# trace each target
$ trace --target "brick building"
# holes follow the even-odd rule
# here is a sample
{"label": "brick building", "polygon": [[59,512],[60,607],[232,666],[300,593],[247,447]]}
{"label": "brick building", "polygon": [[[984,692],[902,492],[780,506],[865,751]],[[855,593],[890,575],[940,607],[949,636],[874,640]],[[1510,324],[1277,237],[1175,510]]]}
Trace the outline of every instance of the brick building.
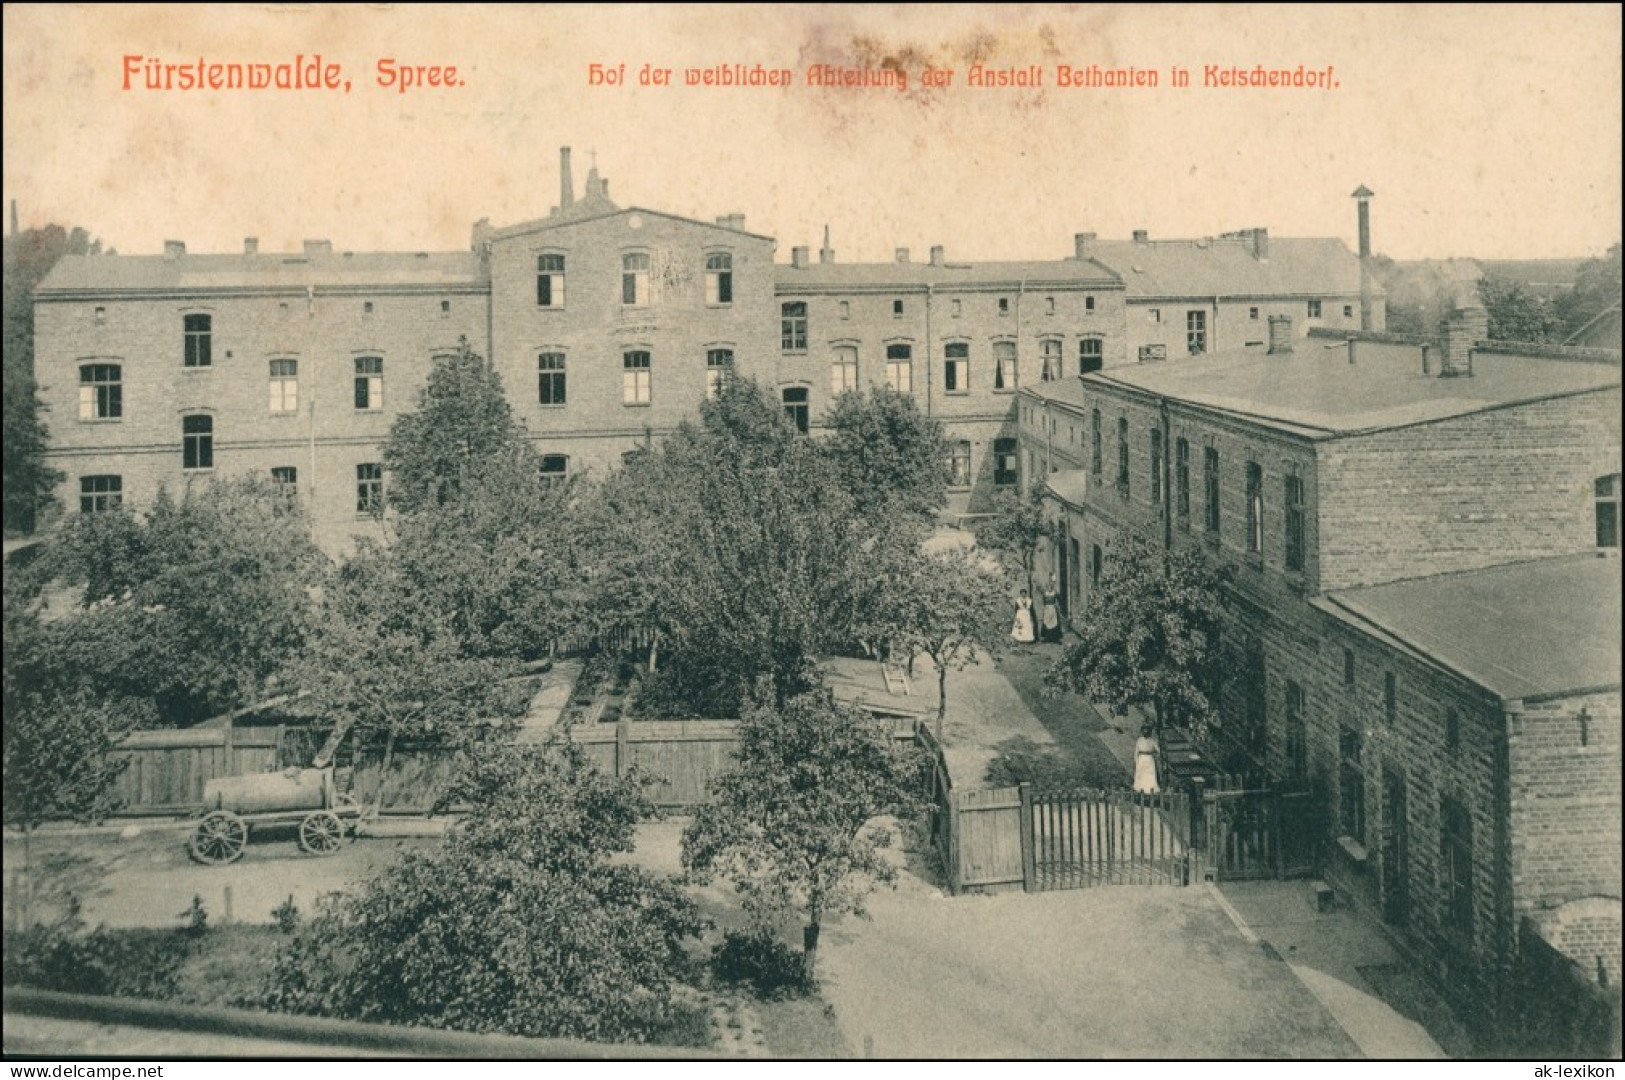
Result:
{"label": "brick building", "polygon": [[594,166],[578,199],[565,148],[558,203],[545,218],[498,229],[480,221],[463,253],[349,253],[315,240],[296,253],[262,253],[251,239],[241,253],[197,255],[172,242],[163,256],[64,257],[36,292],[36,373],[51,420],[51,463],[64,472],[63,503],[85,511],[150,500],[161,484],[176,490],[219,474],[273,476],[305,502],[324,548],[340,550],[352,534],[373,529],[384,486],[381,446],[396,415],[413,408],[430,363],[465,340],[494,364],[551,471],[602,471],[695,413],[699,402],[729,366],[766,384],[798,424],[814,430],[839,392],[880,383],[908,392],[947,428],[953,511],[979,508],[987,492],[1015,483],[1031,462],[1018,455],[1018,388],[1074,383],[1079,373],[1133,362],[1143,347],[1163,341],[1148,312],[1162,304],[1175,322],[1201,309],[1212,348],[1249,335],[1264,311],[1343,310],[1357,260],[1337,241],[1269,240],[1263,230],[1216,240],[1099,245],[1109,264],[1079,248],[1070,259],[960,264],[935,247],[928,261],[839,265],[827,238],[815,264],[802,247],[776,265],[772,238],[748,232],[739,213],[704,222],[614,203]]}
{"label": "brick building", "polygon": [[[1373,334],[1319,330],[1299,338],[1284,315],[1271,320],[1264,348],[1104,370],[1067,385],[1022,390],[1022,435],[1056,528],[1049,558],[1075,615],[1108,565],[1113,540],[1123,529],[1148,530],[1168,545],[1195,545],[1233,568],[1234,640],[1242,657],[1210,749],[1231,767],[1315,792],[1324,824],[1325,871],[1376,908],[1456,984],[1491,990],[1515,951],[1517,919],[1547,920],[1573,948],[1589,933],[1605,970],[1618,969],[1619,726],[1619,706],[1618,557],[1618,527],[1621,380],[1618,355],[1488,345],[1481,310],[1453,317],[1438,348]],[[1593,908],[1613,897],[1612,946]]]}

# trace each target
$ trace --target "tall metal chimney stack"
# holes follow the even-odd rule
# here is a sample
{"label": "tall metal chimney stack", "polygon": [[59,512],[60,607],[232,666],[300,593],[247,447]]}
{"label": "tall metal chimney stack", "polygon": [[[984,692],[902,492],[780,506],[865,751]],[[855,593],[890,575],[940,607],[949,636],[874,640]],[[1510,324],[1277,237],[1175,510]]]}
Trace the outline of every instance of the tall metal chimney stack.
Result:
{"label": "tall metal chimney stack", "polygon": [[571,148],[566,146],[560,148],[560,210],[568,209],[573,203],[573,180],[571,162]]}
{"label": "tall metal chimney stack", "polygon": [[1358,246],[1360,265],[1360,326],[1363,333],[1372,330],[1372,310],[1370,272],[1370,222],[1369,205],[1374,193],[1362,184],[1351,194],[1358,204]]}

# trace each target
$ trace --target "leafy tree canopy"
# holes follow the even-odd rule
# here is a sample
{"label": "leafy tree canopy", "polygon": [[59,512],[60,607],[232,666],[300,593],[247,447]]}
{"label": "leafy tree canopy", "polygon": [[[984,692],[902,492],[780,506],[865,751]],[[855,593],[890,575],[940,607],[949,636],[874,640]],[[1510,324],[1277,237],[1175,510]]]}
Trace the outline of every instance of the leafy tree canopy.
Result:
{"label": "leafy tree canopy", "polygon": [[882,854],[890,833],[866,828],[873,818],[889,813],[908,818],[918,811],[922,772],[917,747],[896,744],[888,730],[860,711],[837,703],[825,689],[774,704],[764,695],[744,714],[735,766],[712,783],[712,800],[700,808],[683,837],[683,864],[701,882],[717,874],[733,882],[746,912],[762,926],[778,926],[799,912],[805,922],[803,938],[808,973],[813,973],[820,929],[824,918],[844,912],[862,914],[864,898],[878,885],[893,882],[896,872]]}
{"label": "leafy tree canopy", "polygon": [[1203,730],[1215,717],[1214,689],[1224,665],[1218,649],[1219,631],[1225,620],[1224,591],[1228,575],[1191,547],[1164,551],[1154,536],[1139,532],[1123,532],[1110,547],[1099,585],[1091,594],[1088,610],[1080,628],[1080,640],[1067,650],[1047,674],[1048,683],[1107,704],[1121,713],[1133,705],[1150,710],[1160,725],[1175,724]]}
{"label": "leafy tree canopy", "polygon": [[927,520],[945,505],[947,484],[946,447],[940,423],[920,410],[911,396],[874,386],[865,394],[850,392],[839,396],[826,421],[834,432],[824,445],[834,463],[841,486],[852,496],[857,512],[879,522],[887,515],[897,514]]}

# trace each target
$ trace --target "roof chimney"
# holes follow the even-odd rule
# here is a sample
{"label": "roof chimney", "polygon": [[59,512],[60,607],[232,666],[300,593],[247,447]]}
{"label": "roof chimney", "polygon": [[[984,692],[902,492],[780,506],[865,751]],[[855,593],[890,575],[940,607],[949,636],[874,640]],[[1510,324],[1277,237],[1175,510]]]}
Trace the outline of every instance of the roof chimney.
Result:
{"label": "roof chimney", "polygon": [[819,252],[820,263],[827,264],[835,262],[835,253],[830,244],[830,228],[827,223],[824,228],[824,234],[823,245]]}
{"label": "roof chimney", "polygon": [[571,158],[571,148],[566,146],[560,148],[560,209],[568,209],[574,202],[573,188],[573,176]]}
{"label": "roof chimney", "polygon": [[1268,229],[1264,227],[1257,227],[1249,230],[1252,252],[1255,258],[1261,261],[1267,260],[1269,256],[1269,242]]}
{"label": "roof chimney", "polygon": [[1074,234],[1075,258],[1080,261],[1088,259],[1092,250],[1093,243],[1097,237],[1096,232],[1082,232]]}
{"label": "roof chimney", "polygon": [[1369,332],[1372,328],[1372,307],[1369,264],[1371,256],[1369,202],[1375,194],[1362,184],[1351,194],[1358,204],[1358,240],[1359,248],[1361,297],[1360,304],[1360,325],[1362,331]]}
{"label": "roof chimney", "polygon": [[259,241],[257,237],[246,237],[243,242],[243,248],[244,254],[250,256],[258,254]]}
{"label": "roof chimney", "polygon": [[1268,318],[1268,354],[1281,354],[1293,352],[1293,319],[1287,315],[1273,315]]}
{"label": "roof chimney", "polygon": [[1141,229],[1133,230],[1132,236],[1133,242],[1143,244],[1149,242],[1149,234],[1147,230]]}
{"label": "roof chimney", "polygon": [[1473,374],[1472,361],[1475,346],[1488,338],[1488,311],[1480,305],[1454,309],[1443,323],[1441,330],[1441,354],[1439,368],[1439,378],[1468,377]]}
{"label": "roof chimney", "polygon": [[910,253],[908,248],[904,247],[899,247],[895,249],[895,261],[898,263],[908,263],[910,260]]}
{"label": "roof chimney", "polygon": [[332,242],[327,239],[306,239],[303,243],[304,254],[308,257],[332,255]]}
{"label": "roof chimney", "polygon": [[729,215],[729,228],[739,231],[745,231],[746,214],[742,213],[733,213]]}
{"label": "roof chimney", "polygon": [[933,245],[930,249],[930,265],[937,267],[942,267],[945,263],[945,248],[941,245]]}
{"label": "roof chimney", "polygon": [[791,250],[791,264],[794,269],[806,269],[809,263],[809,248],[806,246],[794,246]]}
{"label": "roof chimney", "polygon": [[166,240],[164,243],[164,258],[171,260],[177,259],[186,255],[186,247],[184,241],[174,240]]}

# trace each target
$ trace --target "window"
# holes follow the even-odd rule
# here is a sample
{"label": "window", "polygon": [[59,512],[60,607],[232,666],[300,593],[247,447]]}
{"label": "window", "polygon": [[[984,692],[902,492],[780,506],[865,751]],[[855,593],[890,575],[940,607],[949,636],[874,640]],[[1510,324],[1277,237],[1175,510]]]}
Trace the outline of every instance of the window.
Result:
{"label": "window", "polygon": [[650,256],[646,253],[635,252],[623,255],[622,292],[622,306],[646,306],[649,302],[649,286]]}
{"label": "window", "polygon": [[205,314],[188,314],[183,317],[184,343],[184,367],[189,368],[206,368],[212,365],[212,316]]}
{"label": "window", "polygon": [[1054,296],[1049,296],[1045,298],[1045,314],[1052,317],[1056,312],[1056,304]]}
{"label": "window", "polygon": [[298,361],[294,359],[278,359],[269,361],[268,406],[271,413],[295,413],[298,408]]}
{"label": "window", "polygon": [[944,391],[953,394],[961,394],[969,392],[969,344],[962,342],[951,342],[944,346]]}
{"label": "window", "polygon": [[1310,318],[1321,318],[1322,314],[1322,302],[1319,300],[1309,300],[1307,303],[1307,316]]}
{"label": "window", "polygon": [[730,253],[715,252],[706,255],[706,304],[711,305],[727,305],[732,303],[732,258]]}
{"label": "window", "polygon": [[356,465],[357,490],[356,513],[376,516],[382,514],[384,508],[383,467],[378,463],[365,463]]}
{"label": "window", "polygon": [[1618,548],[1620,544],[1619,523],[1620,491],[1621,474],[1615,474],[1599,478],[1594,482],[1596,543],[1599,548]]}
{"label": "window", "polygon": [[561,484],[567,479],[569,470],[569,456],[560,454],[541,455],[539,467],[540,477],[545,486],[556,486]]}
{"label": "window", "polygon": [[844,300],[839,302],[839,318],[843,320],[850,320],[850,303]]}
{"label": "window", "polygon": [[1289,475],[1284,478],[1285,532],[1285,568],[1290,571],[1303,571],[1305,563],[1305,516],[1303,479],[1296,475]]}
{"label": "window", "polygon": [[1445,709],[1445,745],[1447,750],[1454,751],[1460,747],[1460,713],[1458,709],[1452,706]]}
{"label": "window", "polygon": [[1102,370],[1103,366],[1103,339],[1096,337],[1086,337],[1080,339],[1078,352],[1079,364],[1079,374],[1083,375]]}
{"label": "window", "polygon": [[719,394],[734,362],[734,350],[727,348],[715,348],[707,350],[706,395],[708,399],[715,400]]}
{"label": "window", "polygon": [[565,354],[561,352],[543,352],[538,355],[537,363],[538,377],[538,400],[540,405],[561,406],[567,404],[567,375]]}
{"label": "window", "polygon": [[1117,438],[1118,460],[1116,486],[1120,495],[1126,497],[1130,488],[1128,430],[1128,419],[1120,417],[1117,422]]}
{"label": "window", "polygon": [[639,350],[623,352],[623,405],[648,405],[651,401],[651,360],[649,351]]}
{"label": "window", "polygon": [[1000,486],[1013,486],[1019,482],[1019,461],[1017,449],[1018,439],[1005,437],[995,439],[993,444],[994,460],[994,484]]}
{"label": "window", "polygon": [[1084,298],[1084,310],[1088,313],[1094,313],[1096,306],[1096,298],[1092,295],[1086,295]]}
{"label": "window", "polygon": [[856,347],[848,346],[836,347],[831,367],[831,394],[836,397],[849,391],[856,391],[858,386],[858,364]]}
{"label": "window", "polygon": [[1090,569],[1091,581],[1093,585],[1098,586],[1102,579],[1104,561],[1103,548],[1097,544],[1091,545]]}
{"label": "window", "polygon": [[1445,797],[1441,804],[1441,895],[1443,902],[1443,921],[1446,929],[1466,938],[1471,938],[1473,929],[1473,896],[1472,821],[1465,805],[1455,798]]}
{"label": "window", "polygon": [[355,359],[354,406],[357,411],[380,411],[383,407],[383,362],[381,357],[361,357]]}
{"label": "window", "polygon": [[971,443],[965,439],[948,443],[948,483],[951,488],[966,488],[971,486]]}
{"label": "window", "polygon": [[1262,551],[1263,520],[1262,467],[1255,462],[1248,462],[1246,472],[1247,526],[1247,551],[1260,555]]}
{"label": "window", "polygon": [[442,318],[449,317],[451,310],[451,300],[440,300],[440,313]]}
{"label": "window", "polygon": [[784,412],[800,434],[807,434],[809,427],[809,390],[805,387],[788,387],[783,389],[781,395]]}
{"label": "window", "polygon": [[1150,479],[1150,493],[1152,506],[1160,506],[1163,500],[1164,445],[1163,434],[1160,429],[1153,428],[1150,433],[1151,466]]}
{"label": "window", "polygon": [[273,486],[277,494],[287,503],[293,503],[297,501],[298,478],[298,471],[296,467],[290,466],[272,467],[270,471]]}
{"label": "window", "polygon": [[122,393],[121,366],[116,364],[85,364],[80,367],[79,420],[84,421],[113,420],[122,417]]}
{"label": "window", "polygon": [[1175,449],[1175,496],[1176,512],[1182,528],[1189,528],[1191,502],[1190,497],[1190,448],[1187,439],[1182,437],[1176,440]]}
{"label": "window", "polygon": [[1249,308],[1248,313],[1248,317],[1250,321],[1257,321],[1259,318],[1259,307],[1254,306]]}
{"label": "window", "polygon": [[1304,693],[1301,684],[1293,680],[1287,680],[1285,708],[1286,764],[1287,779],[1301,781],[1307,778],[1307,759],[1306,726],[1304,716]]}
{"label": "window", "polygon": [[537,303],[540,308],[563,308],[565,300],[565,256],[561,254],[544,254],[538,256],[537,271]]}
{"label": "window", "polygon": [[1102,422],[1100,409],[1093,409],[1091,415],[1091,439],[1090,470],[1097,483],[1100,481],[1103,467],[1102,456]]}
{"label": "window", "polygon": [[1148,310],[1148,315],[1151,322],[1157,324],[1161,324],[1161,311],[1157,308],[1152,308]]}
{"label": "window", "polygon": [[1352,305],[1345,304],[1343,307],[1343,318],[1348,319],[1353,317],[1353,309]]}
{"label": "window", "polygon": [[1010,300],[1006,297],[1002,297],[998,299],[998,311],[1001,316],[1008,316],[1010,308]]}
{"label": "window", "polygon": [[100,513],[118,509],[122,504],[122,477],[117,475],[94,475],[81,477],[80,513]]}
{"label": "window", "polygon": [[183,470],[207,470],[213,468],[213,421],[210,415],[191,415],[183,417]]}
{"label": "window", "polygon": [[901,393],[912,392],[912,382],[911,346],[903,344],[887,345],[886,354],[886,383],[892,389]]}
{"label": "window", "polygon": [[1062,342],[1057,339],[1047,339],[1041,342],[1041,381],[1048,382],[1060,379],[1062,375]]}
{"label": "window", "polygon": [[370,317],[374,312],[374,303],[371,301],[364,301],[363,306],[363,317]]}
{"label": "window", "polygon": [[1198,355],[1204,353],[1207,347],[1206,312],[1199,310],[1187,311],[1187,350],[1192,355]]}
{"label": "window", "polygon": [[789,302],[781,305],[781,352],[801,352],[806,350],[808,337],[807,306],[806,302]]}
{"label": "window", "polygon": [[904,313],[904,300],[897,299],[892,302],[892,313],[895,318],[901,317]]}
{"label": "window", "polygon": [[1207,532],[1217,534],[1220,529],[1220,461],[1218,449],[1214,447],[1204,447],[1204,458],[1205,525]]}
{"label": "window", "polygon": [[994,342],[995,371],[994,376],[994,391],[1012,392],[1018,387],[1017,350],[1016,343],[1008,341]]}
{"label": "window", "polygon": [[1391,726],[1395,723],[1397,716],[1397,691],[1396,676],[1391,672],[1385,672],[1384,679],[1384,714],[1386,722]]}
{"label": "window", "polygon": [[1365,842],[1365,780],[1363,768],[1363,736],[1358,730],[1340,725],[1339,740],[1339,824],[1343,834],[1362,844]]}
{"label": "window", "polygon": [[1355,657],[1352,649],[1344,648],[1343,653],[1343,683],[1345,687],[1353,687],[1356,681],[1355,672]]}
{"label": "window", "polygon": [[951,317],[956,318],[960,317],[962,313],[962,302],[958,299],[951,300],[950,309]]}
{"label": "window", "polygon": [[105,306],[96,306],[94,309],[94,320],[97,325],[105,324],[106,320],[106,310]]}

